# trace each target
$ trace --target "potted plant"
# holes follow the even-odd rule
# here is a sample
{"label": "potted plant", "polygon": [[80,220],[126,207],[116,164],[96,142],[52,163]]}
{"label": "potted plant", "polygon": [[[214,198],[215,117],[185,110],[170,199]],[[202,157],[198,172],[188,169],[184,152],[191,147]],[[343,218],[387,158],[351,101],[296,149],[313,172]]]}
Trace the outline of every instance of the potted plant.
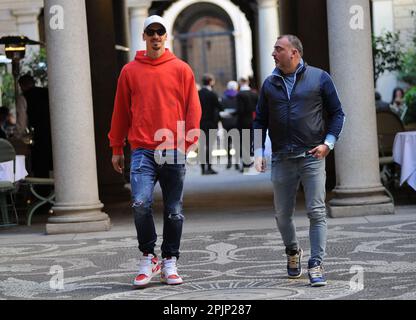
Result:
{"label": "potted plant", "polygon": [[406,92],[404,98],[407,107],[407,111],[403,121],[405,125],[416,129],[416,48],[416,32],[412,40],[413,45],[408,48],[403,54],[401,60],[401,66],[399,72],[399,78],[409,84],[410,88]]}
{"label": "potted plant", "polygon": [[403,121],[406,126],[407,129],[416,130],[416,86],[412,86],[406,93],[404,97],[405,103],[407,107],[407,111]]}

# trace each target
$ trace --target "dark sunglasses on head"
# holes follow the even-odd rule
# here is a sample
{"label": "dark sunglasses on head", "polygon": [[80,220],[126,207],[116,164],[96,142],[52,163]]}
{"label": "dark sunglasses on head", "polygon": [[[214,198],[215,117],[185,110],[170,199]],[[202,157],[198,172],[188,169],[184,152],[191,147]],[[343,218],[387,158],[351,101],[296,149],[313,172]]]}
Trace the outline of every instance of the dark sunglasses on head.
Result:
{"label": "dark sunglasses on head", "polygon": [[149,29],[149,28],[144,31],[147,36],[153,36],[156,32],[159,36],[163,36],[166,32],[166,30],[164,28],[156,29],[157,30],[153,29]]}

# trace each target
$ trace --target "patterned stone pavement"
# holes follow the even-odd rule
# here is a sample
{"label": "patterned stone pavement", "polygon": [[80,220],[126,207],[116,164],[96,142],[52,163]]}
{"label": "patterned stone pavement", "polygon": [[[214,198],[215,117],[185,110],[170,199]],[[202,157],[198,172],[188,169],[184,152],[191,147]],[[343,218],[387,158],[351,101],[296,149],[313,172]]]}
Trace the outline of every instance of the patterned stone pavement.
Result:
{"label": "patterned stone pavement", "polygon": [[[21,226],[9,230],[0,229],[0,300],[25,299],[77,300],[81,299],[114,300],[213,300],[312,299],[316,300],[335,299],[391,299],[416,300],[416,206],[398,206],[396,215],[334,219],[329,219],[328,245],[325,266],[329,284],[322,288],[310,288],[306,273],[299,280],[289,280],[286,276],[286,261],[281,239],[273,220],[272,195],[269,175],[242,175],[234,170],[226,170],[217,165],[218,175],[201,177],[199,167],[189,167],[185,184],[185,221],[179,269],[185,281],[182,286],[168,287],[155,279],[147,289],[132,290],[131,283],[137,269],[138,248],[128,203],[119,208],[104,208],[111,217],[113,226],[110,232],[73,235],[44,236],[44,224],[47,217],[35,216],[32,227]],[[305,251],[304,267],[309,257],[308,224],[300,193],[295,218],[300,242]],[[161,233],[161,191],[156,187],[154,208],[157,231]],[[161,248],[159,239],[157,249]]]}
{"label": "patterned stone pavement", "polygon": [[[189,300],[214,300],[311,299],[416,299],[416,217],[404,220],[346,224],[329,225],[327,253],[325,264],[328,281],[327,287],[317,288],[309,287],[305,270],[302,279],[292,280],[286,279],[284,250],[279,234],[271,222],[270,228],[203,232],[189,232],[184,234],[179,269],[185,281],[181,286],[169,287],[154,280],[147,289],[132,290],[130,283],[137,267],[137,244],[134,236],[84,239],[62,241],[0,244],[0,299],[84,299]],[[307,262],[309,244],[307,226],[298,227],[299,240],[305,251],[304,266]]]}

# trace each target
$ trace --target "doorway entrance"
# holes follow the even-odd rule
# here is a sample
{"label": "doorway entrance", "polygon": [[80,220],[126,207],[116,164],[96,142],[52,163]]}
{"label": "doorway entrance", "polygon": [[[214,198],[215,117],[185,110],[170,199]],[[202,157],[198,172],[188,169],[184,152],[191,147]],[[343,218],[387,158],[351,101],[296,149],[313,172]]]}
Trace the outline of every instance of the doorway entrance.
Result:
{"label": "doorway entrance", "polygon": [[188,63],[194,71],[196,82],[199,84],[204,73],[210,73],[214,75],[216,79],[216,84],[215,89],[220,96],[226,88],[227,81],[236,80],[236,55],[234,33],[234,29],[231,21],[226,12],[221,8],[209,3],[204,3],[201,9],[201,4],[197,7],[192,5],[183,11],[175,22],[174,29],[173,52],[181,59]]}

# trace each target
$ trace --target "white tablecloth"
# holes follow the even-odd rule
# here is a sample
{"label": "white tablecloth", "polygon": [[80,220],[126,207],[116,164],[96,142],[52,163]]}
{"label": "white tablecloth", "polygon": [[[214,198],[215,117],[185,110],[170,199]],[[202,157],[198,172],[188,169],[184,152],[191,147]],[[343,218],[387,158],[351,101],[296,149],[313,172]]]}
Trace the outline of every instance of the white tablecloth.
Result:
{"label": "white tablecloth", "polygon": [[6,181],[15,182],[24,179],[28,174],[25,167],[25,156],[21,155],[17,155],[16,158],[16,169],[15,176],[13,176],[13,161],[6,162],[0,163],[0,181]]}
{"label": "white tablecloth", "polygon": [[400,186],[406,181],[416,191],[416,131],[410,131],[408,132],[400,132],[396,134],[393,147],[393,158],[395,162],[401,165],[401,171]]}

